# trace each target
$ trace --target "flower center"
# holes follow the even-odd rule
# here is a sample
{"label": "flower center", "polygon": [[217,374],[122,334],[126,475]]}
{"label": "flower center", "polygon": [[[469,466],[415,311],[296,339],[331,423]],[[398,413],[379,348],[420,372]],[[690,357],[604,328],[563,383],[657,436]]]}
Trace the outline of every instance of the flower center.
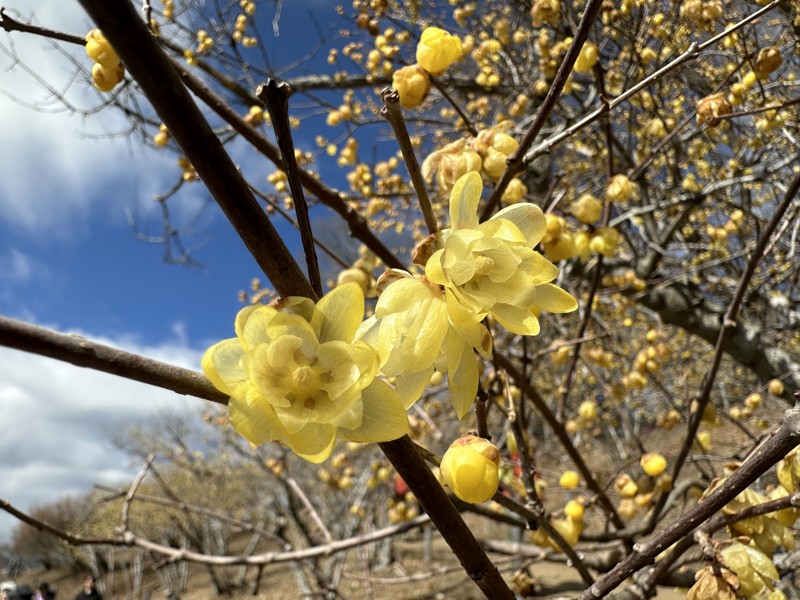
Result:
{"label": "flower center", "polygon": [[476,257],[474,262],[475,266],[475,273],[481,275],[487,275],[493,271],[495,267],[495,262],[492,258],[485,256],[481,255]]}
{"label": "flower center", "polygon": [[297,390],[302,393],[306,393],[316,391],[319,387],[320,382],[317,374],[311,366],[299,366],[292,374],[292,381]]}

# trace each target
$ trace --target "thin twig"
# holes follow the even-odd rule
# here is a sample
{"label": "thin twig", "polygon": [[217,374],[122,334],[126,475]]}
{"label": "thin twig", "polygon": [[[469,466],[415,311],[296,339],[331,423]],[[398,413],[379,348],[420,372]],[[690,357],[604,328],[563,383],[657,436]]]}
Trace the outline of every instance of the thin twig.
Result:
{"label": "thin twig", "polygon": [[587,38],[590,30],[603,3],[603,0],[589,0],[585,8],[577,30],[568,50],[557,71],[554,79],[531,125],[524,135],[517,149],[507,160],[507,167],[500,180],[496,185],[481,215],[480,221],[488,219],[499,203],[502,196],[511,180],[525,169],[530,162],[526,154],[554,109],[563,89],[569,78],[574,65]]}
{"label": "thin twig", "polygon": [[288,101],[292,91],[288,85],[271,78],[263,85],[259,86],[256,96],[267,105],[281,154],[283,169],[287,177],[294,204],[310,282],[317,295],[321,297],[323,293],[320,273],[308,208],[299,174],[289,119]]}
{"label": "thin twig", "polygon": [[381,110],[381,115],[390,123],[399,146],[410,176],[412,184],[417,194],[418,200],[429,234],[436,234],[439,229],[421,172],[399,104],[400,94],[391,88],[386,88],[380,92],[385,106]]}

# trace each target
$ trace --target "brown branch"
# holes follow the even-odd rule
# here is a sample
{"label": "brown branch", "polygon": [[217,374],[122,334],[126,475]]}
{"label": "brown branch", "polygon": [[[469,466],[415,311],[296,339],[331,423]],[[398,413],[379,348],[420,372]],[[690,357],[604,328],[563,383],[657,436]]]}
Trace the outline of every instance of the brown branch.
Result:
{"label": "brown branch", "polygon": [[0,316],[0,345],[60,360],[81,367],[85,367],[171,390],[179,394],[195,396],[221,404],[227,404],[229,398],[217,389],[200,373],[151,359],[135,354],[86,340],[81,336],[56,332],[45,328]]}
{"label": "brown branch", "polygon": [[400,94],[391,88],[385,88],[380,94],[385,106],[381,110],[381,115],[390,123],[399,146],[417,196],[419,205],[424,217],[429,234],[436,234],[439,230],[438,226],[419,165],[417,160],[399,104]]}
{"label": "brown branch", "polygon": [[309,210],[301,184],[289,119],[288,102],[292,89],[285,83],[280,83],[274,79],[270,79],[263,85],[259,86],[256,95],[268,108],[276,138],[280,149],[283,169],[287,177],[294,204],[310,282],[317,295],[321,297],[323,293],[319,266],[314,243],[314,238],[309,215]]}
{"label": "brown branch", "polygon": [[583,14],[572,42],[557,71],[554,79],[531,125],[524,135],[517,149],[507,160],[507,167],[500,180],[496,185],[481,215],[480,221],[488,219],[499,204],[501,198],[511,180],[525,169],[530,162],[527,158],[526,154],[554,109],[563,89],[569,78],[574,65],[587,38],[590,30],[603,3],[603,0],[589,0]]}
{"label": "brown branch", "polygon": [[653,562],[656,556],[710,518],[800,443],[800,408],[793,408],[785,412],[782,425],[774,436],[764,444],[727,479],[717,489],[650,541],[638,544],[634,547],[634,551],[607,574],[602,577],[579,596],[579,600],[589,600],[603,597],[643,567]]}
{"label": "brown branch", "polygon": [[76,44],[85,45],[85,39],[81,37],[18,21],[7,15],[5,7],[0,7],[0,28],[10,33],[16,31],[27,33]]}
{"label": "brown branch", "polygon": [[493,359],[496,366],[505,369],[525,395],[530,398],[537,410],[550,427],[582,476],[587,486],[596,496],[598,504],[609,517],[614,526],[619,529],[625,529],[625,524],[619,515],[602,487],[595,478],[593,473],[586,463],[566,432],[562,424],[558,421],[550,408],[538,392],[526,379],[522,378],[521,373],[509,359],[496,352]]}

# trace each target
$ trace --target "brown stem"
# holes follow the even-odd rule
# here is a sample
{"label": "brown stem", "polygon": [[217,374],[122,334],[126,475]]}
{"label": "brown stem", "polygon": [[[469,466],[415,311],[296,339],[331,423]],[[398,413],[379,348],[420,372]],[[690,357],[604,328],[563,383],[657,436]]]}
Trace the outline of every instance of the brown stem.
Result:
{"label": "brown stem", "polygon": [[226,405],[229,398],[217,389],[200,373],[164,363],[87,340],[80,336],[56,332],[45,328],[0,316],[0,345],[60,360],[81,367],[85,367],[171,390],[180,394],[189,395]]}
{"label": "brown stem", "polygon": [[702,501],[650,541],[636,545],[632,553],[580,595],[578,600],[589,600],[603,597],[643,567],[653,562],[656,556],[710,518],[800,443],[800,407],[785,411],[783,422],[775,436],[762,445],[740,468]]}
{"label": "brown stem", "polygon": [[317,295],[321,297],[323,293],[319,266],[314,243],[314,238],[310,220],[309,211],[300,179],[289,120],[288,101],[292,91],[288,84],[279,82],[274,79],[268,79],[267,83],[258,87],[256,96],[265,103],[268,108],[273,127],[281,154],[283,168],[286,173],[294,204],[310,282]]}
{"label": "brown stem", "polygon": [[481,215],[480,221],[488,219],[498,205],[502,196],[511,180],[525,169],[529,161],[525,161],[525,156],[553,110],[570,75],[573,67],[588,36],[589,32],[601,7],[603,0],[589,0],[583,14],[574,37],[565,56],[560,65],[553,81],[531,125],[524,135],[517,149],[507,160],[507,167],[500,180],[495,187]]}
{"label": "brown stem", "polygon": [[405,162],[414,188],[417,194],[419,204],[425,220],[426,225],[430,234],[436,234],[439,229],[421,172],[399,104],[399,93],[391,88],[386,88],[380,92],[385,105],[381,110],[381,114],[391,125]]}

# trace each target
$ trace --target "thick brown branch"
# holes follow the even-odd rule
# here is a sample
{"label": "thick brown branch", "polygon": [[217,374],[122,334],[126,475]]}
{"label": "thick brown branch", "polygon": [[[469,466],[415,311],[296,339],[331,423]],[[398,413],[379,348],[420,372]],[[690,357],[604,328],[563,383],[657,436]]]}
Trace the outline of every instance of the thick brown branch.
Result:
{"label": "thick brown branch", "polygon": [[92,342],[80,336],[60,333],[41,327],[0,316],[0,345],[60,360],[81,367],[85,367],[171,390],[177,393],[205,399],[222,404],[227,404],[229,398],[217,389],[200,373]]}

